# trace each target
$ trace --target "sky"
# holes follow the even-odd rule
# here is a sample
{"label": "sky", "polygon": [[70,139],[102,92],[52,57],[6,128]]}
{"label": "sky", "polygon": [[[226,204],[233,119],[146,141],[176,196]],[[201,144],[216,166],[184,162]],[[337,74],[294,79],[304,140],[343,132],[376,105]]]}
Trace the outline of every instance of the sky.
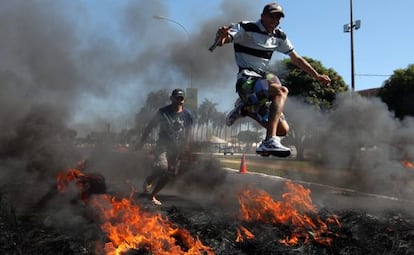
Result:
{"label": "sky", "polygon": [[[135,113],[142,107],[149,92],[164,88],[168,89],[194,87],[199,89],[199,103],[206,99],[215,102],[220,111],[230,111],[236,98],[234,87],[237,70],[230,45],[217,49],[212,53],[207,50],[213,40],[217,27],[244,20],[257,20],[267,1],[231,0],[213,0],[209,1],[191,0],[42,0],[1,0],[0,5],[0,48],[1,118],[3,127],[20,118],[36,107],[47,109],[82,134],[101,129],[108,123],[116,130],[132,127]],[[398,68],[405,68],[414,62],[414,56],[411,52],[414,38],[411,27],[414,23],[414,1],[404,0],[387,1],[379,0],[353,0],[353,20],[361,20],[361,28],[354,32],[355,82],[356,90],[378,87]],[[318,60],[326,67],[336,70],[350,87],[351,82],[350,33],[343,33],[343,26],[350,22],[350,2],[346,0],[319,0],[315,1],[293,0],[279,0],[286,14],[280,26],[286,33],[299,54]],[[287,56],[274,54],[273,61],[281,60]],[[170,20],[153,19],[156,14]]]}

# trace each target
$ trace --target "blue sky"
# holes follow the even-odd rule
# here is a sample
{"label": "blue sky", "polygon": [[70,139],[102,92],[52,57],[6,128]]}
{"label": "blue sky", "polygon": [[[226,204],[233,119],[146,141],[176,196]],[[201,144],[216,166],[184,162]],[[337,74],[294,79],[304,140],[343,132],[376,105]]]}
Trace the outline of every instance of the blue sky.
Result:
{"label": "blue sky", "polygon": [[[231,111],[236,95],[234,90],[237,68],[234,62],[231,44],[217,49],[212,53],[208,50],[218,27],[243,20],[257,20],[267,1],[235,0],[90,0],[38,0],[34,1],[16,0],[1,0],[0,6],[0,81],[3,85],[0,89],[2,111],[0,117],[7,120],[24,115],[31,106],[40,103],[49,104],[75,128],[86,132],[101,128],[103,123],[111,123],[114,129],[132,127],[134,120],[134,115],[143,105],[149,92],[161,89],[185,88],[192,86],[199,89],[199,103],[206,99],[215,102],[220,111]],[[414,1],[406,0],[385,1],[381,0],[353,0],[354,20],[361,20],[362,27],[354,32],[355,80],[356,90],[379,87],[395,69],[406,67],[414,62],[412,50],[414,39],[411,27],[414,23]],[[279,0],[287,15],[280,24],[300,54],[321,61],[324,66],[336,70],[344,79],[347,84],[351,84],[350,59],[350,33],[343,33],[343,26],[350,21],[349,0],[319,0],[315,1],[295,0]],[[178,22],[187,30],[188,34],[176,23],[165,20],[153,19],[154,15],[159,15]],[[274,54],[274,61],[282,59],[284,55]],[[25,98],[25,104],[21,103],[22,95],[31,95]],[[22,111],[18,114],[10,114],[14,111]]]}

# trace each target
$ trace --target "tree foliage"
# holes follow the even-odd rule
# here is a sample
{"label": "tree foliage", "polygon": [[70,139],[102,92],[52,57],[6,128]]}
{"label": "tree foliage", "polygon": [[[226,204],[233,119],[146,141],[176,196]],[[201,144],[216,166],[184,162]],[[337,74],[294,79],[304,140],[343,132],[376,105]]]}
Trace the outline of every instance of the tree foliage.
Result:
{"label": "tree foliage", "polygon": [[200,104],[198,111],[199,119],[201,123],[206,123],[208,124],[214,117],[217,112],[217,103],[215,103],[207,99],[203,99],[205,100]]}
{"label": "tree foliage", "polygon": [[241,131],[239,132],[237,137],[239,142],[244,143],[246,144],[245,151],[245,152],[249,152],[250,149],[252,144],[255,143],[256,143],[261,140],[262,134],[261,132],[258,132],[246,130],[245,131]]}
{"label": "tree foliage", "polygon": [[[201,134],[205,134],[205,139],[208,139],[210,135],[211,135],[210,130],[211,125],[216,118],[217,112],[218,114],[217,107],[217,103],[215,103],[207,99],[204,99],[204,100],[200,105],[197,112],[198,116],[198,120],[197,118],[198,123],[202,128]],[[205,128],[205,132],[204,131]]]}
{"label": "tree foliage", "polygon": [[399,69],[395,70],[393,74],[389,79],[385,81],[383,85],[380,89],[378,94],[382,101],[386,103],[390,111],[394,111],[396,117],[401,119],[405,116],[414,116],[414,64],[410,64],[407,68],[403,69]]}
{"label": "tree foliage", "polygon": [[317,106],[320,108],[330,108],[336,97],[336,93],[347,91],[348,87],[341,76],[337,72],[330,68],[328,69],[322,66],[321,62],[314,60],[311,58],[304,57],[314,68],[319,74],[326,74],[330,77],[331,81],[329,86],[324,85],[293,64],[293,63],[290,59],[286,59],[276,64],[276,70],[286,70],[282,72],[278,71],[278,76],[282,79],[282,84],[289,89],[289,95],[301,97],[307,102]]}
{"label": "tree foliage", "polygon": [[[281,80],[283,85],[289,89],[289,96],[306,103],[315,106],[316,109],[328,109],[332,106],[337,94],[349,90],[343,79],[337,72],[332,69],[328,69],[322,66],[321,62],[314,60],[310,58],[304,57],[318,73],[328,75],[332,81],[329,86],[321,83],[293,64],[290,58],[277,63],[275,67],[277,71],[278,76]],[[287,117],[290,125],[290,131],[286,141],[284,142],[292,144],[296,147],[297,155],[297,159],[304,159],[304,148],[310,143],[313,135],[313,131],[306,123],[313,120],[308,120],[303,116],[307,116],[303,111],[312,110],[304,105],[303,109],[297,109],[295,110],[303,112],[289,112]],[[288,111],[292,111],[294,109],[284,109]]]}
{"label": "tree foliage", "polygon": [[238,139],[240,142],[247,143],[255,143],[259,141],[260,141],[262,134],[259,132],[250,131],[246,130],[247,131],[240,131],[238,135]]}
{"label": "tree foliage", "polygon": [[152,118],[157,110],[162,107],[166,105],[170,102],[169,99],[169,94],[167,90],[165,89],[161,89],[159,90],[154,92],[150,92],[147,97],[145,103],[139,111],[139,112],[135,114],[135,131],[136,133],[140,133],[146,125],[148,121]]}

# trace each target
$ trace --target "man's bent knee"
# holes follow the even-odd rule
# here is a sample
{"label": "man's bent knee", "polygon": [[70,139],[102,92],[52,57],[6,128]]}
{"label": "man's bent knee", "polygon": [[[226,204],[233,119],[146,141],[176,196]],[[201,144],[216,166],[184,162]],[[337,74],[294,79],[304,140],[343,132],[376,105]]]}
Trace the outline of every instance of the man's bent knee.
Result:
{"label": "man's bent knee", "polygon": [[273,83],[269,85],[269,91],[272,96],[278,96],[287,97],[287,96],[289,92],[288,88],[280,84]]}
{"label": "man's bent knee", "polygon": [[157,171],[165,172],[168,171],[168,161],[166,156],[166,152],[164,152],[156,156],[153,163],[153,169]]}

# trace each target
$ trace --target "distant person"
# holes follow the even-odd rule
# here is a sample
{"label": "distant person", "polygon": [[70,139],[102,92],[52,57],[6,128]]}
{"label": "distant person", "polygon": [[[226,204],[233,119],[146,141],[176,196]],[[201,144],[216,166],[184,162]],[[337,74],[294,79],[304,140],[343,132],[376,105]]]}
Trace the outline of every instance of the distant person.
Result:
{"label": "distant person", "polygon": [[239,98],[235,104],[235,108],[226,116],[226,124],[230,126],[241,117],[248,116],[260,123],[266,130],[266,137],[259,145],[255,151],[259,154],[268,156],[270,154],[277,156],[284,157],[291,155],[291,149],[281,144],[280,137],[285,135],[289,132],[289,127],[283,115],[283,110],[288,94],[288,89],[282,85],[278,77],[268,71],[268,65],[274,51],[280,52],[289,56],[294,64],[325,85],[330,83],[330,78],[326,75],[319,74],[308,62],[295,51],[293,45],[289,40],[286,34],[278,27],[281,20],[285,15],[281,6],[277,3],[270,3],[264,6],[260,19],[254,22],[244,21],[234,24],[228,27],[220,27],[217,32],[217,45],[222,46],[228,43],[234,43],[235,60],[239,68],[237,76],[236,88]]}
{"label": "distant person", "polygon": [[143,186],[144,192],[151,192],[151,196],[152,202],[156,205],[163,204],[155,197],[168,182],[168,181],[176,176],[178,172],[180,164],[180,159],[183,153],[189,153],[189,145],[191,138],[191,130],[193,122],[193,118],[189,110],[184,108],[185,92],[181,89],[174,89],[170,95],[171,104],[160,108],[157,113],[147,125],[143,132],[139,146],[142,147],[152,130],[159,127],[158,139],[154,151],[153,172],[145,180]]}

